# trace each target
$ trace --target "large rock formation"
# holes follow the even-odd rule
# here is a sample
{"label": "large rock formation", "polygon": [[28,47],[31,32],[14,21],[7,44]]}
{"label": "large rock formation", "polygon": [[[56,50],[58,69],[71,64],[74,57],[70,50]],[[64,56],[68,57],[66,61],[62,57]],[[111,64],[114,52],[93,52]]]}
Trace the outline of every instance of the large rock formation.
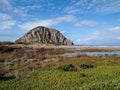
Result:
{"label": "large rock formation", "polygon": [[31,30],[26,34],[24,36],[17,40],[15,41],[18,42],[30,43],[34,43],[49,44],[64,45],[73,45],[73,42],[69,40],[64,36],[63,35],[63,34],[58,31],[58,30],[45,27],[41,26],[39,26]]}

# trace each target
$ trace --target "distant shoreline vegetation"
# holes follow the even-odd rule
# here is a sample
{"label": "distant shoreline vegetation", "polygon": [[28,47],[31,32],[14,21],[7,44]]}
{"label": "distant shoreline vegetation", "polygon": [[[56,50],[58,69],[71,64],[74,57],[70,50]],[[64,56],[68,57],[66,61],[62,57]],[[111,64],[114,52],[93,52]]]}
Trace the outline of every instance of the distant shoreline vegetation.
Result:
{"label": "distant shoreline vegetation", "polygon": [[76,46],[105,46],[103,47],[112,46],[120,46],[120,45],[73,45]]}
{"label": "distant shoreline vegetation", "polygon": [[[32,43],[19,42],[9,41],[8,41],[0,41],[0,45],[5,45],[6,44],[10,45],[15,44],[27,44],[25,45],[30,44]],[[114,47],[119,47],[120,45],[78,45],[74,44],[73,46],[79,46],[92,47],[111,47],[109,46]],[[40,44],[39,42],[38,44]]]}

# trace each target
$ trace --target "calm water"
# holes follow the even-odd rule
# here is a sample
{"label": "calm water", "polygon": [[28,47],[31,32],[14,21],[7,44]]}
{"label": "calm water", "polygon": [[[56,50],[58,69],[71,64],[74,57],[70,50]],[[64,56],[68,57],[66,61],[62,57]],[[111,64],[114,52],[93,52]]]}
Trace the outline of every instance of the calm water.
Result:
{"label": "calm water", "polygon": [[120,56],[120,51],[116,51],[106,52],[83,52],[79,51],[75,51],[70,53],[65,53],[64,55],[68,56],[72,55],[81,54],[85,54],[89,56],[101,56],[110,55],[108,56],[112,55],[115,55]]}

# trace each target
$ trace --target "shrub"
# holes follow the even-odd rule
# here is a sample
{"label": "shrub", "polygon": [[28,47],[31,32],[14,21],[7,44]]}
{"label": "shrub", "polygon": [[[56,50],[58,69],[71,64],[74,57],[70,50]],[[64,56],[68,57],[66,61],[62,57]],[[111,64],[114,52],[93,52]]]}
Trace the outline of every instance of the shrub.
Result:
{"label": "shrub", "polygon": [[25,42],[15,42],[15,44],[20,44],[29,45],[31,43]]}
{"label": "shrub", "polygon": [[2,69],[0,69],[0,80],[3,80],[5,76],[5,71]]}
{"label": "shrub", "polygon": [[86,69],[89,68],[93,68],[95,66],[91,64],[82,64],[81,63],[80,68]]}
{"label": "shrub", "polygon": [[5,59],[4,58],[0,58],[0,63],[6,62],[5,61]]}
{"label": "shrub", "polygon": [[65,64],[67,65],[62,65],[58,67],[59,70],[66,71],[77,71],[77,69],[74,65],[70,64]]}
{"label": "shrub", "polygon": [[5,46],[1,46],[0,49],[0,53],[8,52],[12,52],[14,49],[10,47]]}
{"label": "shrub", "polygon": [[0,79],[1,81],[4,77],[4,74],[2,73],[0,73]]}
{"label": "shrub", "polygon": [[87,75],[83,73],[79,74],[83,77],[86,77]]}
{"label": "shrub", "polygon": [[16,77],[12,75],[6,76],[5,73],[0,73],[0,82],[1,80],[5,81],[10,80],[15,78]]}
{"label": "shrub", "polygon": [[0,42],[0,45],[10,45],[14,44],[14,42],[4,41],[5,42]]}

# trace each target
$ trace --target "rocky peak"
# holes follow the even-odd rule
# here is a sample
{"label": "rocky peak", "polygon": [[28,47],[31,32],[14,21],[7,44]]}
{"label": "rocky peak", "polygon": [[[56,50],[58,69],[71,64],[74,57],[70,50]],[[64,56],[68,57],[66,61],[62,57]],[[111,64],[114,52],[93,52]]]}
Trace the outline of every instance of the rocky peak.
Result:
{"label": "rocky peak", "polygon": [[34,28],[27,33],[22,37],[19,39],[15,41],[17,42],[21,42],[30,43],[34,43],[49,44],[64,45],[73,45],[73,42],[68,39],[59,31],[55,29],[45,27],[41,26],[37,26],[39,27]]}

